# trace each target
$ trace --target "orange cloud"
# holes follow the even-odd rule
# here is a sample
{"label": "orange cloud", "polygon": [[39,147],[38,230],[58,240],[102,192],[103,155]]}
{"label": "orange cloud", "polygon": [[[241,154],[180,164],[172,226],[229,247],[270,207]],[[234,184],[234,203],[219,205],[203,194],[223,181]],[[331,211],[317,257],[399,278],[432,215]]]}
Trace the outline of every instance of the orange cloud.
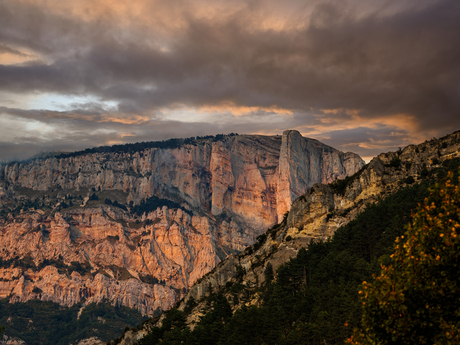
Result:
{"label": "orange cloud", "polygon": [[[418,122],[415,116],[407,114],[397,114],[372,117],[363,116],[359,110],[353,109],[327,109],[325,110],[321,110],[322,114],[314,116],[321,123],[307,128],[307,130],[309,135],[318,134],[342,130],[348,130],[359,127],[375,129],[383,125],[402,129],[415,135],[419,131]],[[426,135],[422,135],[419,139],[422,139]],[[347,116],[340,116],[340,114],[344,114]]]}
{"label": "orange cloud", "polygon": [[238,20],[244,20],[247,31],[264,31],[268,30],[281,31],[299,29],[305,26],[305,21],[309,16],[309,11],[315,6],[303,5],[304,9],[308,8],[307,12],[299,11],[298,7],[287,6],[274,2],[268,5],[251,4],[244,0],[234,0],[230,1],[218,0],[196,0],[192,1],[178,0],[132,0],[128,2],[123,0],[21,0],[25,3],[43,8],[49,13],[61,16],[74,18],[80,21],[93,22],[109,21],[117,24],[119,28],[135,27],[154,30],[167,36],[173,36],[175,31],[182,30],[190,25],[190,18],[210,23],[222,23],[231,18]]}
{"label": "orange cloud", "polygon": [[38,55],[28,50],[20,48],[15,48],[3,46],[4,47],[0,46],[0,65],[9,65],[20,64],[40,59]]}
{"label": "orange cloud", "polygon": [[198,109],[198,112],[204,112],[211,113],[215,112],[222,113],[230,113],[236,116],[242,116],[256,113],[258,112],[273,113],[284,116],[289,115],[289,116],[294,114],[291,110],[280,108],[276,106],[267,107],[247,106],[239,106],[232,102],[225,102],[221,104],[213,106],[203,106]]}
{"label": "orange cloud", "polygon": [[137,124],[141,124],[146,122],[150,120],[150,116],[137,115],[133,115],[125,116],[127,115],[115,116],[111,115],[107,114],[107,115],[102,116],[102,118],[96,122],[108,122],[125,124],[130,125]]}

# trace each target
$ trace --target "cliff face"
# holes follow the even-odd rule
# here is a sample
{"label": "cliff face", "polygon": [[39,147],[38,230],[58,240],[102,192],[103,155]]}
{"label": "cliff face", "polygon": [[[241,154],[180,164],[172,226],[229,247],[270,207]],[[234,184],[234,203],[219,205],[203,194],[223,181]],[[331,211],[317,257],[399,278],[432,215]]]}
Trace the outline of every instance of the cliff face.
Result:
{"label": "cliff face", "polygon": [[243,267],[247,271],[243,280],[248,284],[262,284],[264,280],[264,267],[270,262],[275,269],[297,254],[298,250],[303,247],[307,247],[311,240],[326,240],[332,236],[339,227],[346,224],[353,219],[370,204],[376,202],[412,182],[407,180],[411,176],[415,181],[419,181],[430,171],[442,165],[445,161],[460,157],[460,130],[445,137],[428,141],[418,145],[410,145],[399,152],[382,153],[376,157],[356,174],[341,183],[323,184],[316,184],[292,203],[289,213],[283,222],[269,230],[259,243],[247,249],[241,254],[230,256],[191,288],[184,300],[193,297],[198,300],[207,293],[206,287],[210,284],[217,290],[230,280],[235,281],[237,272],[237,266]]}
{"label": "cliff face", "polygon": [[[244,249],[265,229],[281,220],[293,201],[315,183],[327,183],[354,173],[365,164],[357,155],[338,151],[315,140],[304,138],[296,131],[285,131],[282,137],[248,136],[226,136],[221,140],[200,140],[195,143],[175,148],[152,148],[137,152],[111,152],[74,155],[66,158],[50,158],[27,163],[2,166],[0,170],[0,259],[0,298],[9,297],[11,301],[24,301],[35,298],[54,301],[66,306],[108,300],[115,304],[136,308],[149,315],[157,309],[167,309],[202,276],[210,271],[227,255]],[[133,212],[135,206],[153,196],[174,201],[180,208],[167,205],[156,207],[143,214]]]}
{"label": "cliff face", "polygon": [[[232,294],[226,292],[225,287],[228,282],[240,282],[247,287],[257,287],[264,283],[266,266],[270,263],[275,270],[297,254],[300,248],[308,247],[311,240],[325,240],[331,237],[339,227],[348,223],[369,205],[407,185],[419,181],[431,171],[453,158],[460,158],[460,131],[445,137],[428,141],[419,145],[411,145],[398,152],[381,153],[357,173],[348,179],[327,185],[323,184],[316,184],[293,202],[286,218],[279,224],[271,228],[263,235],[259,237],[257,243],[247,249],[242,253],[228,257],[191,287],[186,295],[177,306],[182,311],[191,297],[196,301],[209,294],[210,286],[214,292],[223,291],[228,300],[234,300]],[[153,326],[161,326],[164,314],[159,318],[151,319],[136,329],[126,331],[120,340],[108,344],[132,345],[149,333]],[[205,302],[199,302],[187,315],[187,323],[192,329],[199,318]],[[259,303],[257,293],[250,296],[245,295],[243,300],[232,306],[235,309]],[[293,181],[295,178],[286,174],[286,181]]]}
{"label": "cliff face", "polygon": [[294,199],[299,196],[315,183],[327,183],[339,178],[343,178],[354,173],[365,164],[357,154],[341,152],[312,139],[304,138],[296,131],[285,131],[282,137],[248,136],[230,136],[215,142],[205,141],[172,149],[147,149],[141,152],[131,153],[111,153],[91,154],[59,159],[51,158],[26,164],[14,164],[3,167],[0,177],[6,182],[15,186],[40,191],[49,191],[56,188],[78,192],[90,187],[99,190],[119,190],[127,193],[126,201],[137,203],[146,198],[155,195],[187,203],[192,207],[216,215],[228,212],[238,215],[253,228],[261,230],[280,220]]}
{"label": "cliff face", "polygon": [[278,223],[282,220],[283,215],[288,212],[293,201],[301,195],[310,187],[316,183],[328,183],[332,182],[336,179],[342,179],[349,175],[353,175],[352,171],[356,172],[364,165],[362,159],[355,154],[351,153],[345,153],[326,147],[318,141],[304,138],[296,131],[284,131],[280,153],[279,176],[277,190],[277,205]]}

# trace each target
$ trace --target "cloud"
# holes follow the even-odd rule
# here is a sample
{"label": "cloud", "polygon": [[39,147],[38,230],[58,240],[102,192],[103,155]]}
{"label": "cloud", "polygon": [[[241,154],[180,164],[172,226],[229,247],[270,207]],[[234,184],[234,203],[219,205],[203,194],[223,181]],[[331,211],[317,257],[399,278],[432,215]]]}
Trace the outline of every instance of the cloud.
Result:
{"label": "cloud", "polygon": [[[0,6],[0,93],[15,94],[8,103],[0,101],[0,120],[16,117],[38,121],[69,135],[56,145],[79,148],[71,134],[90,129],[82,142],[97,145],[122,140],[159,140],[171,136],[191,136],[223,132],[278,133],[287,128],[297,128],[307,135],[330,139],[341,148],[352,148],[365,155],[450,132],[460,127],[460,24],[460,3],[456,0],[439,0],[408,2],[383,0],[315,1],[248,0],[222,1],[199,0],[115,1],[3,0]],[[43,94],[57,94],[67,97],[90,97],[95,101],[67,103],[67,109],[26,109],[16,101]],[[96,129],[111,134],[102,137]],[[121,133],[132,133],[120,139]]]}

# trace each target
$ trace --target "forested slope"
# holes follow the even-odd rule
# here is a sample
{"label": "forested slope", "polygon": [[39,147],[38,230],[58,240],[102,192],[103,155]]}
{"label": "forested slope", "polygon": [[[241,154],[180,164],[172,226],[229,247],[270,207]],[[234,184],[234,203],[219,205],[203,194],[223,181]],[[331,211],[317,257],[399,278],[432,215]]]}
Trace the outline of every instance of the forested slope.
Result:
{"label": "forested slope", "polygon": [[80,305],[75,305],[69,308],[60,306],[56,303],[36,300],[20,303],[10,304],[7,299],[1,299],[0,304],[0,325],[5,326],[5,334],[10,338],[22,339],[28,345],[50,344],[61,345],[75,344],[82,339],[94,337],[100,340],[106,341],[114,337],[121,329],[134,326],[147,318],[137,311],[126,307],[116,307],[107,303],[91,304],[82,309]]}
{"label": "forested slope", "polygon": [[[171,309],[151,332],[139,344],[327,344],[342,344],[360,324],[362,316],[362,304],[358,292],[363,281],[371,280],[373,274],[379,275],[382,265],[388,265],[391,260],[390,256],[394,251],[395,238],[404,234],[406,225],[411,221],[411,213],[429,194],[428,187],[445,177],[449,170],[455,173],[453,181],[458,181],[459,159],[444,160],[443,165],[424,173],[420,183],[412,183],[383,199],[369,206],[352,221],[338,229],[333,237],[327,241],[311,242],[307,250],[301,249],[296,256],[273,272],[271,265],[265,266],[265,282],[255,287],[242,281],[228,282],[223,289],[210,293],[200,301],[189,299],[183,310]],[[189,314],[198,302],[201,308],[199,320],[196,324],[189,324]],[[248,305],[257,296],[255,305]],[[241,306],[232,314],[232,310],[237,305]]]}

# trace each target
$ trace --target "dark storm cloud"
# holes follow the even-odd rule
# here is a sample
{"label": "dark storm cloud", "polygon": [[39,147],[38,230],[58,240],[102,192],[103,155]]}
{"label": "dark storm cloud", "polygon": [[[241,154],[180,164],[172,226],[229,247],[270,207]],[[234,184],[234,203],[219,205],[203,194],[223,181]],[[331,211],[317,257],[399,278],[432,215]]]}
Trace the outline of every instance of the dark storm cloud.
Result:
{"label": "dark storm cloud", "polygon": [[[65,95],[91,95],[100,102],[111,101],[118,105],[108,111],[104,105],[73,105],[74,109],[62,112],[3,110],[11,116],[30,117],[47,124],[67,124],[70,134],[87,127],[113,132],[130,131],[136,140],[165,139],[165,134],[178,137],[233,131],[237,132],[278,133],[289,126],[315,133],[314,126],[322,127],[319,137],[336,137],[333,141],[343,149],[351,143],[364,154],[407,143],[406,139],[419,137],[416,133],[443,134],[460,128],[460,2],[456,0],[422,1],[408,4],[392,1],[331,1],[327,2],[235,1],[233,11],[228,10],[234,5],[225,5],[222,13],[208,15],[205,9],[218,5],[202,2],[195,6],[185,1],[164,2],[160,1],[144,6],[136,15],[119,16],[126,10],[117,2],[98,12],[98,2],[87,10],[74,13],[65,8],[8,0],[0,3],[0,52],[31,56],[29,61],[16,64],[0,64],[0,91],[24,94],[50,92]],[[252,118],[260,119],[259,124],[244,117],[227,116],[226,120],[213,123],[184,123],[157,118],[158,114],[179,106],[194,109],[223,106],[227,104],[237,107],[280,108],[290,110],[294,115],[288,119],[264,112],[251,111]],[[142,123],[126,123],[106,119],[136,116],[146,117]],[[413,121],[410,128],[398,129],[398,117]],[[99,144],[101,140],[88,136],[87,143]],[[327,123],[334,123],[336,127],[327,129]],[[347,124],[343,129],[336,126],[342,122]],[[141,2],[133,1],[133,8]]]}
{"label": "dark storm cloud", "polygon": [[215,123],[203,122],[185,123],[178,121],[158,120],[148,120],[127,124],[114,121],[101,113],[89,112],[81,110],[74,112],[26,111],[19,109],[8,109],[2,108],[0,111],[14,117],[50,125],[45,136],[34,130],[23,133],[18,133],[8,142],[0,141],[0,162],[28,158],[43,152],[58,151],[74,151],[103,145],[129,143],[142,141],[163,140],[171,138],[179,138],[201,135],[236,132],[242,133],[247,132],[270,131],[274,128],[268,124],[261,126],[257,123],[248,123],[222,122]]}
{"label": "dark storm cloud", "polygon": [[[126,118],[108,117],[106,112],[97,106],[89,104],[72,111],[45,111],[16,109],[1,107],[0,112],[15,118],[45,124],[51,127],[43,137],[40,132],[32,131],[16,135],[8,142],[0,142],[1,160],[24,159],[43,152],[54,151],[68,151],[79,150],[102,145],[128,143],[142,141],[161,140],[211,134],[226,133],[232,133],[281,134],[287,128],[295,128],[308,132],[321,122],[313,117],[308,117],[304,114],[294,114],[280,118],[278,114],[262,112],[257,114],[252,113],[250,122],[244,116],[238,117],[222,114],[216,114],[213,122],[200,122],[186,123],[179,121],[160,120],[149,118]],[[397,133],[397,128],[383,125],[377,128],[371,129],[364,127],[336,130],[313,135],[318,139],[334,147],[338,147],[344,151],[359,152],[363,158],[368,159],[384,151],[396,148],[407,139],[407,132]],[[307,122],[309,127],[303,126]],[[121,124],[120,120],[126,121]]]}

